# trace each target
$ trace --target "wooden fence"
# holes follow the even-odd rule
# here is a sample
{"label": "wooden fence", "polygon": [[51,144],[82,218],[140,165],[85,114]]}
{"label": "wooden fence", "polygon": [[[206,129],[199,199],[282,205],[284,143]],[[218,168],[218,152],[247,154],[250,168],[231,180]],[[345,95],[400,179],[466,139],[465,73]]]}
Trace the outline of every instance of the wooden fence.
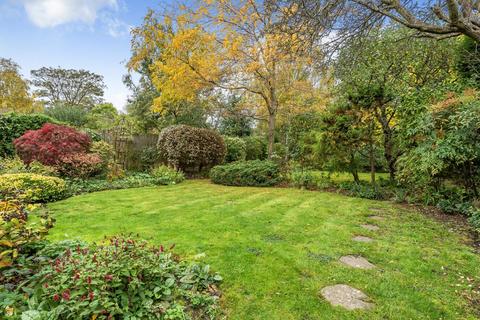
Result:
{"label": "wooden fence", "polygon": [[149,147],[155,147],[157,142],[158,136],[153,134],[137,135],[129,135],[124,132],[125,131],[112,129],[101,133],[102,139],[111,144],[115,150],[115,162],[123,167],[123,169],[134,170],[142,170],[142,165],[141,157],[143,150]]}

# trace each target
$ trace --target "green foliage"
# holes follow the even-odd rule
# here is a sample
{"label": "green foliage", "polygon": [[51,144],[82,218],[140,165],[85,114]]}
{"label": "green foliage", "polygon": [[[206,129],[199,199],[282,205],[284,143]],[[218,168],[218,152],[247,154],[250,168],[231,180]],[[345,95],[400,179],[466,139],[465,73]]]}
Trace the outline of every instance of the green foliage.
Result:
{"label": "green foliage", "polygon": [[0,114],[0,157],[12,157],[15,153],[13,144],[13,140],[23,135],[26,131],[39,129],[46,123],[55,123],[55,120],[43,114],[24,114],[9,113],[5,114]]}
{"label": "green foliage", "polygon": [[312,189],[316,189],[318,185],[317,183],[317,179],[310,170],[306,170],[299,168],[295,168],[288,173],[288,180],[291,185],[298,188]]}
{"label": "green foliage", "polygon": [[370,184],[363,182],[357,183],[359,182],[341,182],[338,187],[350,196],[361,198],[376,200],[381,200],[386,199],[385,190],[378,186],[373,186]]}
{"label": "green foliage", "polygon": [[187,174],[198,173],[208,170],[215,165],[223,162],[225,154],[225,145],[221,136],[216,132],[212,130],[201,128],[197,128],[184,125],[166,127],[159,135],[158,144],[162,159],[169,165],[177,169],[181,170]]}
{"label": "green foliage", "polygon": [[102,160],[104,164],[108,164],[112,162],[114,158],[115,154],[115,151],[113,146],[107,142],[102,140],[101,141],[97,141],[93,142],[90,148],[90,152],[95,153],[93,154],[98,154]]}
{"label": "green foliage", "polygon": [[45,109],[45,114],[58,121],[72,126],[79,127],[84,126],[87,121],[87,111],[83,107],[75,105],[70,105],[63,103],[57,103],[52,106]]}
{"label": "green foliage", "polygon": [[96,105],[90,110],[88,112],[86,116],[86,121],[85,126],[92,129],[97,130],[109,129],[113,127],[117,120],[118,116],[118,112],[114,106],[110,103],[102,103]]}
{"label": "green foliage", "polygon": [[61,199],[65,196],[66,184],[64,180],[56,177],[43,176],[38,174],[26,173],[19,173],[17,174],[6,174],[0,175],[0,196],[4,198],[13,198],[17,197],[23,201],[30,203],[39,202],[47,202]]}
{"label": "green foliage", "polygon": [[72,153],[66,155],[62,157],[60,162],[55,166],[60,175],[64,177],[77,178],[83,178],[83,179],[91,177],[98,175],[103,172],[106,168],[106,163],[104,162],[99,154],[91,153]]}
{"label": "green foliage", "polygon": [[3,201],[0,204],[0,269],[14,265],[17,259],[22,252],[23,247],[39,241],[43,239],[53,225],[53,220],[45,213],[37,219],[33,221],[28,221],[28,217],[27,209],[22,205],[16,202],[15,203]]}
{"label": "green foliage", "polygon": [[106,245],[80,249],[68,250],[51,264],[45,265],[31,280],[30,286],[35,288],[30,299],[30,310],[21,315],[36,313],[46,319],[102,319],[121,318],[160,319],[216,319],[220,313],[216,286],[222,279],[219,275],[211,272],[208,265],[180,261],[170,250],[165,250],[163,246],[151,247],[145,242],[126,237],[112,237]]}
{"label": "green foliage", "polygon": [[13,158],[6,158],[0,160],[0,174],[15,173],[31,173],[49,176],[53,176],[57,175],[57,170],[53,167],[44,165],[37,161],[32,162],[27,166],[18,156]]}
{"label": "green foliage", "polygon": [[156,185],[156,179],[151,175],[147,173],[130,173],[130,174],[113,179],[66,179],[67,187],[67,195],[76,195],[80,194],[106,190],[123,189],[150,186]]}
{"label": "green foliage", "polygon": [[225,162],[228,163],[238,161],[242,161],[246,159],[246,142],[242,139],[238,137],[233,137],[225,136],[223,137],[226,149]]}
{"label": "green foliage", "polygon": [[245,142],[246,146],[246,160],[265,160],[267,157],[267,145],[266,141],[262,137],[256,136],[249,136],[242,138]]}
{"label": "green foliage", "polygon": [[278,165],[271,161],[252,160],[250,161],[241,161],[223,165],[216,166],[210,170],[210,176],[212,183],[235,186],[261,186],[263,187],[277,185],[280,181],[280,171]]}
{"label": "green foliage", "polygon": [[141,165],[143,170],[148,170],[154,167],[154,165],[160,162],[161,160],[161,153],[158,149],[157,147],[147,147],[142,150],[140,157],[140,159]]}
{"label": "green foliage", "polygon": [[161,185],[168,185],[177,184],[182,182],[186,179],[185,178],[184,174],[181,172],[164,165],[157,167],[152,170],[151,174],[155,179],[155,183]]}
{"label": "green foliage", "polygon": [[221,134],[227,136],[240,137],[244,137],[252,135],[253,120],[240,106],[242,98],[238,96],[233,95],[228,97],[225,102],[218,101],[221,105],[220,108],[223,112],[220,121],[219,130]]}
{"label": "green foliage", "polygon": [[479,88],[480,84],[480,54],[479,47],[478,43],[474,40],[467,36],[462,36],[456,49],[457,50],[456,59],[456,69],[460,76],[462,80],[469,84]]}
{"label": "green foliage", "polygon": [[423,190],[434,187],[438,187],[448,179],[453,182],[464,186],[465,190],[473,196],[478,198],[479,192],[477,184],[480,176],[480,106],[476,92],[467,92],[460,96],[451,96],[445,100],[431,107],[429,111],[423,113],[411,120],[407,137],[414,147],[399,159],[400,180],[412,189]]}

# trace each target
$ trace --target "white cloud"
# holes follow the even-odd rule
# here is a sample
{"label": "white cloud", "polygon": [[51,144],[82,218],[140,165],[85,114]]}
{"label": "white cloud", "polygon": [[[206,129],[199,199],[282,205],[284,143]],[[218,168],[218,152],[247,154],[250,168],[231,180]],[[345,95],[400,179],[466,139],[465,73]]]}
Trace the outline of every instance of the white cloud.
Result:
{"label": "white cloud", "polygon": [[121,20],[113,16],[112,14],[105,12],[105,13],[101,15],[100,19],[106,29],[106,31],[110,36],[115,37],[119,37],[124,36],[129,34],[132,27],[128,24]]}
{"label": "white cloud", "polygon": [[97,18],[97,12],[104,7],[116,9],[118,8],[117,0],[20,0],[24,7],[29,18],[36,26],[44,28],[47,27],[53,27],[72,22],[80,22],[88,24],[93,24]]}

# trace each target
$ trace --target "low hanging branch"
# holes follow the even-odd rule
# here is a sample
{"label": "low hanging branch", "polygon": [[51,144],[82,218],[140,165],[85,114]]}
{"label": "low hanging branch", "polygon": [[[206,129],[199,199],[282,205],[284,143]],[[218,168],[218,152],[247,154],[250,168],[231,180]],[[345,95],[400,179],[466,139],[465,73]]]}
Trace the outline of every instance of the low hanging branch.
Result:
{"label": "low hanging branch", "polygon": [[462,35],[466,35],[480,43],[480,1],[468,0],[438,0],[434,6],[419,9],[416,0],[412,6],[412,1],[388,0],[350,0],[374,12],[387,17],[394,21],[412,29],[418,30],[421,35],[438,39],[443,39]]}

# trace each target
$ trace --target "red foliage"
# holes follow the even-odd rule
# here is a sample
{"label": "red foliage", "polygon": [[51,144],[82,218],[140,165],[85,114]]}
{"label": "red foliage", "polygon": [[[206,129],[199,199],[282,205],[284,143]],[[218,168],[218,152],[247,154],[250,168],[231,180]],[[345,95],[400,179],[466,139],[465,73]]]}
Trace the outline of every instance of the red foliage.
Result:
{"label": "red foliage", "polygon": [[72,128],[64,126],[47,123],[37,130],[29,130],[22,136],[14,140],[16,151],[25,163],[28,164],[35,160],[39,161],[43,164],[52,166],[62,162],[61,158],[74,153],[86,153],[90,148],[91,140],[89,136]]}
{"label": "red foliage", "polygon": [[92,153],[87,154],[85,153],[73,153],[61,157],[60,162],[56,166],[57,170],[61,175],[70,177],[81,178],[87,178],[93,176],[100,173],[104,168],[104,164],[100,155]]}

